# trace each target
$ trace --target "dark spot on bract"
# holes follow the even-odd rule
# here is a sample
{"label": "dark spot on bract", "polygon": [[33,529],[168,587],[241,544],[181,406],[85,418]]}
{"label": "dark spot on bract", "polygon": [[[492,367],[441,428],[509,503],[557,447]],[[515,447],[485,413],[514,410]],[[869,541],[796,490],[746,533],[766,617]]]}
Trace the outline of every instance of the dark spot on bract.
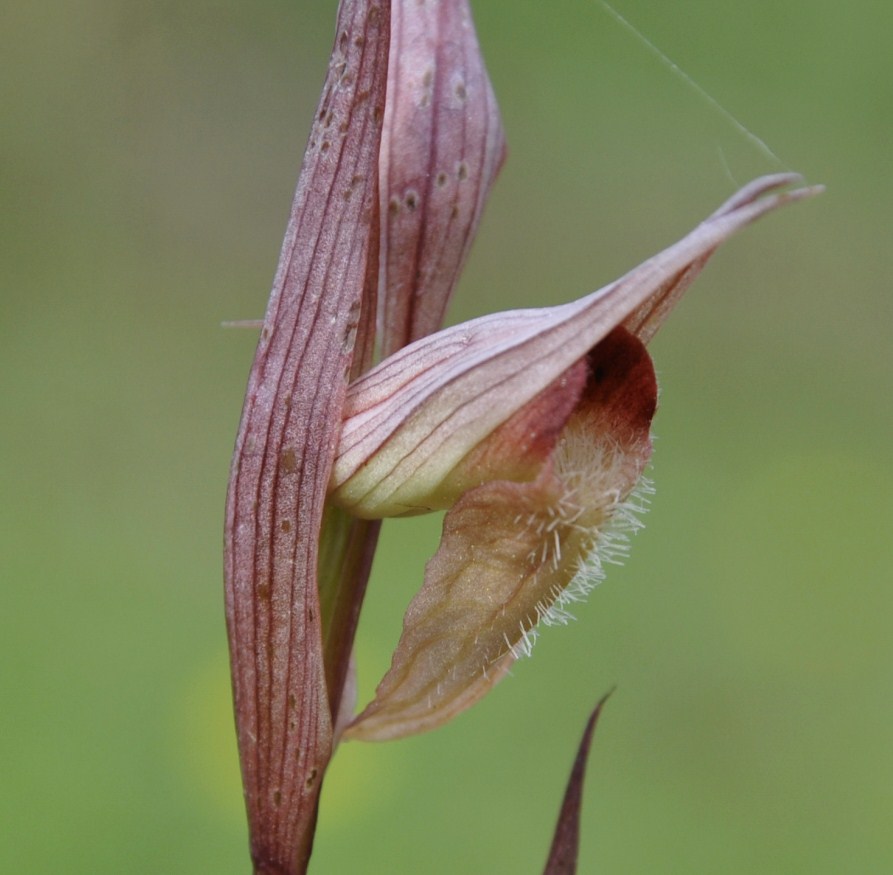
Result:
{"label": "dark spot on bract", "polygon": [[280,459],[280,465],[282,472],[287,474],[294,473],[297,469],[297,459],[296,454],[293,448],[287,447],[281,452]]}

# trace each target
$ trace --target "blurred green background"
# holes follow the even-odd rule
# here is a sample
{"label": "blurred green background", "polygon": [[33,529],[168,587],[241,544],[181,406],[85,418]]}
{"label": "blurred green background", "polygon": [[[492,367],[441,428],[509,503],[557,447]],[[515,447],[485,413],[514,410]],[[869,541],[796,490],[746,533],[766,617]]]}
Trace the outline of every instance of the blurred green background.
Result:
{"label": "blurred green background", "polygon": [[[618,685],[597,734],[586,791],[581,873],[893,872],[893,650],[891,269],[893,11],[888,3],[818,0],[617,0],[618,9],[808,181],[828,184],[824,197],[772,216],[723,249],[652,347],[663,390],[653,473],[658,492],[630,560],[591,596],[570,628],[546,630],[535,651],[490,697],[446,729],[402,743],[343,747],[332,767],[323,800],[315,873],[540,872],[565,779],[587,711],[604,690]],[[0,576],[2,580],[0,872],[245,873],[249,864],[230,708],[221,580],[222,513],[228,465],[256,335],[219,327],[222,320],[261,317],[332,37],[335,0],[154,3],[78,0],[63,4],[6,4],[1,39],[4,60],[0,333]],[[453,321],[499,308],[564,301],[602,285],[685,232],[749,177],[780,169],[591,1],[477,3],[479,33],[503,111],[511,152],[450,314]],[[361,694],[370,694],[398,636],[402,612],[437,541],[435,518],[389,524],[376,568],[358,647]]]}

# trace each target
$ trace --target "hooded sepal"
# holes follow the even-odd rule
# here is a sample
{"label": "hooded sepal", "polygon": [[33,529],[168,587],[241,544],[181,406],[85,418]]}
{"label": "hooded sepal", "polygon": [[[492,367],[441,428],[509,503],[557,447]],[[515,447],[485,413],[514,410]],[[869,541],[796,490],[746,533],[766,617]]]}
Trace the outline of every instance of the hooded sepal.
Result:
{"label": "hooded sepal", "polygon": [[[345,405],[345,419],[333,468],[331,500],[359,517],[372,518],[409,515],[449,507],[459,494],[455,472],[467,473],[461,463],[490,435],[564,375],[616,326],[624,324],[645,341],[651,338],[679,296],[720,243],[762,215],[786,203],[814,194],[818,189],[803,188],[788,192],[772,193],[798,179],[791,174],[763,178],[747,186],[679,242],[640,265],[619,280],[575,302],[550,308],[510,311],[486,316],[427,337],[397,352],[350,386]],[[497,464],[491,453],[492,479],[500,475],[499,466],[515,464],[510,452]]]}

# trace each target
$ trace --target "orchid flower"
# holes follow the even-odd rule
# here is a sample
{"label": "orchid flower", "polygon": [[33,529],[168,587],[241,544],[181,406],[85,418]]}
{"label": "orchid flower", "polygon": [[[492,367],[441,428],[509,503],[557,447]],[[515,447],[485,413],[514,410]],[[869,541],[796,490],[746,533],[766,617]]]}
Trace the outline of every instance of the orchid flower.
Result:
{"label": "orchid flower", "polygon": [[[603,289],[565,306],[494,314],[432,335],[440,325],[505,150],[500,119],[465,0],[341,0],[333,53],[305,156],[277,271],[246,393],[228,491],[225,548],[226,606],[238,740],[255,873],[303,873],[309,860],[322,778],[340,736],[384,740],[436,727],[478,700],[528,647],[538,623],[565,619],[565,606],[600,578],[605,560],[621,551],[623,530],[634,529],[658,388],[646,344],[719,243],[764,214],[817,189],[778,190],[797,181],[793,175],[770,176],[748,185],[682,240]],[[403,634],[373,702],[354,719],[350,654],[381,519],[436,510],[447,510],[441,544],[405,617]]]}
{"label": "orchid flower", "polygon": [[657,382],[645,345],[714,248],[731,234],[781,204],[807,196],[813,189],[768,194],[797,179],[793,175],[762,178],[741,191],[686,237],[610,285],[568,305],[495,314],[442,331],[405,347],[349,386],[329,497],[352,512],[363,517],[399,516],[447,508],[440,548],[427,567],[424,585],[410,605],[393,662],[373,701],[347,731],[347,737],[374,739],[398,737],[438,726],[477,700],[503,675],[519,653],[528,652],[536,624],[565,620],[564,607],[602,578],[604,559],[616,556],[618,536],[638,526],[635,491],[651,453],[650,426],[657,402]]}

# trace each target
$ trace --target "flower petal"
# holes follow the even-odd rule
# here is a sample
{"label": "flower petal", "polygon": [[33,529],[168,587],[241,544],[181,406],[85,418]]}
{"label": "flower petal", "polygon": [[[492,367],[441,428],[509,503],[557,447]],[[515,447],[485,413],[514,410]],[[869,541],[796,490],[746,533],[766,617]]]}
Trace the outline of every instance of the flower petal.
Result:
{"label": "flower petal", "polygon": [[652,364],[644,345],[621,327],[610,334],[589,356],[589,379],[579,409],[574,413],[547,466],[533,482],[494,481],[468,491],[446,515],[440,548],[427,567],[425,583],[408,608],[401,637],[390,669],[378,687],[375,699],[345,733],[345,737],[380,740],[426,731],[443,724],[482,696],[530,646],[534,627],[541,620],[565,619],[560,604],[567,587],[587,588],[600,576],[596,546],[637,481],[650,455],[649,427],[656,405],[657,388]]}
{"label": "flower petal", "polygon": [[438,495],[449,490],[443,482],[476,445],[549,386],[619,324],[631,319],[630,327],[647,339],[652,335],[681,290],[720,243],[751,222],[783,204],[814,194],[819,190],[807,188],[760,197],[798,179],[792,174],[765,177],[750,184],[679,242],[645,262],[619,280],[575,302],[551,308],[511,311],[483,317],[424,338],[397,352],[351,385],[345,405],[345,417],[330,486],[333,500],[356,515],[369,518],[405,515],[438,506]]}
{"label": "flower petal", "polygon": [[[667,280],[645,301],[640,305],[622,323],[647,344],[663,323],[673,308],[696,278],[715,250],[711,249],[687,266],[683,271]],[[717,219],[752,201],[756,198],[775,188],[797,182],[798,176],[791,174],[779,174],[758,178],[737,192],[712,214],[708,221]],[[820,191],[821,187],[800,190],[802,194],[807,195]]]}
{"label": "flower petal", "polygon": [[551,454],[560,435],[579,401],[587,381],[589,368],[585,359],[580,359],[536,397],[499,426],[469,453],[443,480],[443,488],[433,495],[438,507],[449,508],[465,492],[492,480],[503,479],[519,482],[535,479]]}

